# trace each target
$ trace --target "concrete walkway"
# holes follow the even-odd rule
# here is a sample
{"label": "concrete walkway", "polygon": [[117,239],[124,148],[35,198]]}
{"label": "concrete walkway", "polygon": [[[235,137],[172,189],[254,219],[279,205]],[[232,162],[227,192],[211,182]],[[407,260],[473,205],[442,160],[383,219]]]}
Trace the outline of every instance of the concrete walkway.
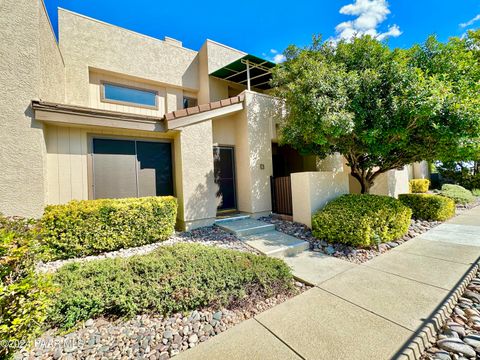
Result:
{"label": "concrete walkway", "polygon": [[362,265],[357,265],[317,253],[306,251],[285,257],[285,261],[291,266],[295,275],[315,285],[312,289],[245,322],[176,357],[178,359],[350,359],[387,359],[399,357],[412,337],[427,322],[480,256],[480,207],[477,207]]}

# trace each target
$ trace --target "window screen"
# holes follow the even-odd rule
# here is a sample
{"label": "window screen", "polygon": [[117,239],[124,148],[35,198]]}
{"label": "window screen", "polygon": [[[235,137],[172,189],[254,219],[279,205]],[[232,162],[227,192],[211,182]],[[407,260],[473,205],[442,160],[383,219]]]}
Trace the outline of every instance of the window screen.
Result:
{"label": "window screen", "polygon": [[173,169],[171,143],[128,140],[106,139],[93,139],[93,166],[94,188],[94,198],[117,198],[173,195]]}

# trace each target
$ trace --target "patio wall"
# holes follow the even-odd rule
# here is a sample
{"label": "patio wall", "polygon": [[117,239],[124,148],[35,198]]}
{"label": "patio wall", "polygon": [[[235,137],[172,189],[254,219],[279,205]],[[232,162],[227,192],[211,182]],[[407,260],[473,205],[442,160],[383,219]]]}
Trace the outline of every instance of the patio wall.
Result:
{"label": "patio wall", "polygon": [[319,172],[304,172],[291,174],[292,197],[293,209],[293,220],[311,227],[311,218],[313,214],[324,206],[330,201],[341,195],[349,193],[349,185],[347,172],[339,171],[323,171]]}

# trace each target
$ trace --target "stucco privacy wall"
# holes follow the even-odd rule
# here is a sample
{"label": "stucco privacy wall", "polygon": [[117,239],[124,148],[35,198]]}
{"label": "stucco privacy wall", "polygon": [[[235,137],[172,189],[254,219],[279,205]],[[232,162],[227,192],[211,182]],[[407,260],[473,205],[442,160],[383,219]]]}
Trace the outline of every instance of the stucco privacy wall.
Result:
{"label": "stucco privacy wall", "polygon": [[178,156],[175,166],[179,168],[183,190],[179,200],[180,212],[183,216],[179,217],[182,219],[181,226],[188,229],[212,224],[216,216],[216,211],[217,205],[216,198],[217,186],[214,182],[213,164],[212,137],[212,120],[207,121],[184,127],[179,134],[179,139],[177,152]]}
{"label": "stucco privacy wall", "polygon": [[292,200],[293,216],[293,220],[306,225],[311,228],[311,219],[313,214],[324,206],[330,201],[343,194],[349,193],[349,189],[348,174],[343,171],[338,171],[304,172],[291,174]]}
{"label": "stucco privacy wall", "polygon": [[250,191],[249,196],[251,205],[249,213],[262,213],[271,211],[271,201],[270,178],[273,174],[272,153],[271,144],[273,136],[274,100],[271,96],[260,94],[253,92],[245,91],[245,100],[247,116],[247,126],[246,133],[248,141],[248,166],[242,168],[244,172],[248,170],[247,175],[249,177]]}
{"label": "stucco privacy wall", "polygon": [[66,63],[66,99],[69,104],[88,106],[89,100],[89,71],[89,67],[110,71],[162,83],[196,92],[199,88],[198,77],[198,63],[197,52],[160,40],[156,39],[76,14],[63,9],[59,9],[59,33],[61,49]]}
{"label": "stucco privacy wall", "polygon": [[418,162],[413,164],[413,177],[416,179],[428,179],[430,176],[429,166],[427,161],[421,161],[423,162]]}
{"label": "stucco privacy wall", "polygon": [[397,198],[399,194],[409,193],[409,178],[407,166],[402,169],[404,170],[391,170],[378,176],[375,180],[373,185],[370,191],[371,194],[382,195],[386,195],[391,196]]}
{"label": "stucco privacy wall", "polygon": [[61,56],[58,49],[42,2],[38,0],[23,1],[3,0],[0,6],[0,76],[2,83],[0,90],[1,107],[0,116],[0,162],[1,166],[0,177],[0,212],[8,215],[33,216],[40,216],[43,211],[45,195],[45,144],[41,123],[34,120],[30,103],[32,99],[40,98],[50,101],[63,101],[64,85],[64,71]]}

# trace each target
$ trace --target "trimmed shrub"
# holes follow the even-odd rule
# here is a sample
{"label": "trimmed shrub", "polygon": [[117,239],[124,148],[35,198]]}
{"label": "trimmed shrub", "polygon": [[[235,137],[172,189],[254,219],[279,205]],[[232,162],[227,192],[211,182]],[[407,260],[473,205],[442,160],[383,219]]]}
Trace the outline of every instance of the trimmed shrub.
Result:
{"label": "trimmed shrub", "polygon": [[77,321],[99,316],[130,317],[137,314],[154,312],[166,315],[180,311],[188,311],[207,306],[227,306],[240,302],[249,294],[262,299],[276,294],[294,291],[292,284],[292,275],[288,266],[282,260],[237,251],[218,248],[197,244],[177,244],[162,247],[147,255],[68,264],[58,270],[53,279],[62,290],[58,292],[49,318],[54,325],[66,328],[74,326]]}
{"label": "trimmed shrub", "polygon": [[343,243],[348,245],[366,247],[374,245],[379,241],[384,242],[391,241],[405,235],[408,230],[410,224],[412,211],[398,200],[391,197],[365,194],[362,195],[351,194],[344,195],[329,203],[312,217],[312,232],[315,237],[321,239],[334,243]]}
{"label": "trimmed shrub", "polygon": [[480,189],[476,188],[478,189],[473,189],[472,192],[473,195],[477,197],[480,197]]}
{"label": "trimmed shrub", "polygon": [[475,198],[470,191],[458,185],[448,184],[444,184],[441,189],[441,195],[445,196],[454,200],[456,204],[467,204],[473,202]]}
{"label": "trimmed shrub", "polygon": [[52,289],[48,277],[35,275],[34,268],[37,244],[34,234],[30,229],[29,222],[21,220],[8,220],[0,216],[0,339],[7,342],[8,346],[0,346],[0,358],[10,358],[16,350],[24,346],[40,332],[42,324],[46,318],[50,295]]}
{"label": "trimmed shrub", "polygon": [[454,216],[455,214],[455,202],[451,199],[443,196],[430,194],[400,194],[398,199],[412,210],[412,215],[415,219],[439,221],[444,221]]}
{"label": "trimmed shrub", "polygon": [[426,179],[413,179],[409,181],[410,188],[410,192],[415,193],[426,193],[429,189],[430,184],[430,180]]}
{"label": "trimmed shrub", "polygon": [[55,205],[47,207],[41,221],[42,235],[46,259],[62,259],[92,255],[124,248],[139,246],[166,239],[173,234],[176,220],[177,208],[176,198],[171,197],[146,197],[142,198],[116,199],[107,199],[80,201],[73,201],[65,205]]}

